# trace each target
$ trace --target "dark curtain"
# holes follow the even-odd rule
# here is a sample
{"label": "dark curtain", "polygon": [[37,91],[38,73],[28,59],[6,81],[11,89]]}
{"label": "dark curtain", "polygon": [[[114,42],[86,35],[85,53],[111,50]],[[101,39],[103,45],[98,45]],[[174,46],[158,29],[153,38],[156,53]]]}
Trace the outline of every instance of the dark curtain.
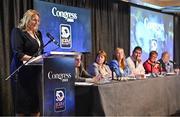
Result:
{"label": "dark curtain", "polygon": [[0,44],[0,79],[0,100],[1,98],[0,105],[0,109],[1,107],[0,113],[1,111],[0,115],[12,115],[13,109],[12,104],[12,100],[11,89],[10,80],[6,81],[5,78],[9,75],[10,69],[11,54],[12,54],[11,50],[10,39],[10,35],[11,29],[15,26],[17,26],[17,24],[20,18],[24,12],[25,11],[30,8],[32,8],[32,6],[33,2],[28,0],[2,0],[0,4]]}
{"label": "dark curtain", "polygon": [[180,16],[178,17],[179,16],[175,16],[174,21],[175,21],[174,26],[174,31],[175,29],[174,34],[174,51],[175,49],[174,54],[174,60],[177,64],[179,68],[180,66],[180,51],[179,53],[180,47]]}
{"label": "dark curtain", "polygon": [[[125,52],[128,57],[130,49],[129,37],[130,38],[129,34],[130,26],[130,12],[129,5],[125,2],[118,1],[112,0],[43,0],[46,1],[71,6],[91,9],[92,21],[92,53],[84,53],[84,62],[86,67],[94,61],[97,52],[100,48],[104,50],[108,53],[109,60],[112,59],[113,51],[116,47],[120,47],[124,48]],[[10,82],[10,80],[6,81],[5,78],[9,75],[12,52],[10,42],[10,34],[13,27],[17,26],[18,23],[24,12],[29,9],[33,9],[33,0],[1,0],[0,3],[0,67],[0,115],[13,115],[13,104],[11,92],[12,92]],[[178,31],[180,27],[180,20],[178,16],[176,19],[176,24],[175,29],[177,29],[175,34],[175,50],[179,50],[180,46],[179,45],[179,40],[180,36]],[[178,51],[175,51],[175,60],[179,63],[179,55]]]}

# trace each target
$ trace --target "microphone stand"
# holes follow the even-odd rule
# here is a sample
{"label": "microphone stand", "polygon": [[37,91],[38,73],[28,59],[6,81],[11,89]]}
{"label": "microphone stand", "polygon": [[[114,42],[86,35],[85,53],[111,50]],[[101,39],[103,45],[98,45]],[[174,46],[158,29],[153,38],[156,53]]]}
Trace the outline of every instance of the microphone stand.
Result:
{"label": "microphone stand", "polygon": [[160,71],[160,75],[162,75],[162,65],[163,64],[159,63]]}
{"label": "microphone stand", "polygon": [[114,73],[113,75],[114,71],[115,70],[111,70],[112,74],[112,80],[114,80]]}
{"label": "microphone stand", "polygon": [[[113,67],[111,71],[112,73],[112,80],[115,80],[115,75],[114,77],[115,69],[115,67]],[[117,79],[116,80],[118,80],[118,76]]]}
{"label": "microphone stand", "polygon": [[153,73],[153,69],[155,65],[155,62],[154,65],[152,62],[151,64],[151,75],[153,78],[157,77],[157,74],[155,73]]}
{"label": "microphone stand", "polygon": [[151,76],[154,77],[153,73],[152,69],[153,71],[153,66],[151,62]]}
{"label": "microphone stand", "polygon": [[49,40],[45,45],[34,54],[31,56],[31,58],[29,58],[26,62],[21,65],[13,72],[4,80],[8,80],[9,79],[15,74],[23,67],[31,60],[33,59],[34,56],[35,58],[36,54],[38,54],[41,50],[42,52],[42,48],[43,49],[51,42],[53,41],[51,40]]}

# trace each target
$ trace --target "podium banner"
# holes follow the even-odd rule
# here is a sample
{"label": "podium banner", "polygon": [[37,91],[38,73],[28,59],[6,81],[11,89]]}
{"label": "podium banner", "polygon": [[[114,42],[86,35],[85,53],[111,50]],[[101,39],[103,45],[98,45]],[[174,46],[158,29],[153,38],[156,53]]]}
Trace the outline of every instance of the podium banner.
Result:
{"label": "podium banner", "polygon": [[42,95],[43,103],[42,110],[43,116],[73,116],[75,112],[75,99],[74,92],[75,72],[74,57],[72,56],[59,56],[61,57],[55,56],[57,57],[52,57],[44,58],[43,63],[43,74],[42,89],[43,91]]}

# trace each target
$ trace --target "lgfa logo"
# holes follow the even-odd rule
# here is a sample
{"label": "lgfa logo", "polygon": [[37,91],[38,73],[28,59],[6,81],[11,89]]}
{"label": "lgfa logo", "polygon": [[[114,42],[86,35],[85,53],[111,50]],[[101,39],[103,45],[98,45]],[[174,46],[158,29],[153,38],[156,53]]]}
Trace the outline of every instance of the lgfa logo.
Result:
{"label": "lgfa logo", "polygon": [[71,49],[72,48],[72,44],[71,31],[71,26],[67,24],[60,24],[60,47],[66,49]]}
{"label": "lgfa logo", "polygon": [[65,111],[66,107],[66,93],[64,88],[59,88],[61,89],[55,89],[54,98],[54,111],[56,112],[60,112]]}

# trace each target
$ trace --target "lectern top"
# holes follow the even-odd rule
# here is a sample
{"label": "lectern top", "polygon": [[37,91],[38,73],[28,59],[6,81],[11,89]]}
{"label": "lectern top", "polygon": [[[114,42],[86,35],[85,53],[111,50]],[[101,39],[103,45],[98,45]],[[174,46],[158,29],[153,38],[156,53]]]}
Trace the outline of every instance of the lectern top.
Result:
{"label": "lectern top", "polygon": [[34,65],[38,64],[42,64],[43,58],[47,58],[51,57],[49,58],[56,56],[73,56],[81,54],[82,53],[76,52],[64,52],[52,51],[48,53],[46,53],[44,54],[39,56],[32,59],[24,65],[27,65],[32,64],[30,65],[36,64]]}
{"label": "lectern top", "polygon": [[50,52],[45,54],[46,56],[59,55],[78,55],[82,53],[77,52],[64,52],[54,51],[50,51]]}

